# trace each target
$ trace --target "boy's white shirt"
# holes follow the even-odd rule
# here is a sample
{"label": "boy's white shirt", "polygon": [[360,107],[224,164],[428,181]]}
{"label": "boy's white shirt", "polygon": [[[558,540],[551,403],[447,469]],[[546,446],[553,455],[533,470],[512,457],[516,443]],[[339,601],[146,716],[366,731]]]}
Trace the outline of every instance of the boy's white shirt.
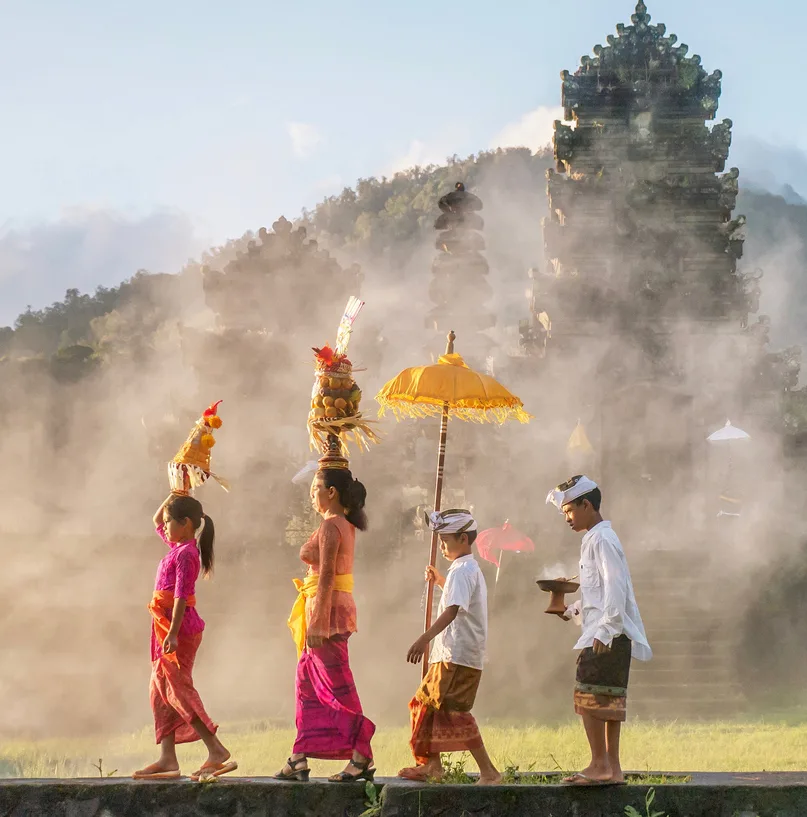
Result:
{"label": "boy's white shirt", "polygon": [[650,660],[652,654],[635,598],[630,573],[622,546],[609,521],[604,521],[591,528],[584,536],[582,542],[579,574],[581,598],[567,608],[567,614],[583,631],[574,649],[579,650],[593,646],[595,639],[608,646],[615,637],[624,634],[632,641],[632,657],[642,661]]}
{"label": "boy's white shirt", "polygon": [[488,626],[487,611],[487,592],[485,579],[472,553],[455,560],[450,564],[438,609],[438,617],[449,607],[457,605],[459,609],[456,617],[446,629],[435,637],[431,648],[430,663],[446,662],[482,670],[486,659],[486,643]]}

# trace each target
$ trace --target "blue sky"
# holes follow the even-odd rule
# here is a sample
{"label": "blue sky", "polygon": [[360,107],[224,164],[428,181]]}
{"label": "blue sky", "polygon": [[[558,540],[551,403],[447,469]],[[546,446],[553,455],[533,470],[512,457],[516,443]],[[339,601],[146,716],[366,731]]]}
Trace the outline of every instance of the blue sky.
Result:
{"label": "blue sky", "polygon": [[[169,270],[198,248],[271,222],[281,213],[291,216],[362,177],[498,145],[547,138],[560,96],[559,70],[574,70],[580,58],[629,17],[635,5],[629,0],[574,0],[568,3],[460,0],[402,3],[310,0],[304,4],[258,0],[156,2],[0,0],[0,108],[4,127],[0,153],[0,242],[7,233],[48,235],[47,225],[74,224],[110,211],[121,230],[162,213],[177,227],[174,244],[165,240],[164,260],[147,258]],[[807,147],[807,111],[798,101],[807,6],[793,2],[752,3],[748,0],[648,0],[650,15],[702,57],[707,70],[722,69],[724,77],[719,115],[733,119],[736,150],[751,165],[756,142],[781,142],[804,151]],[[87,288],[123,278],[117,260],[71,282],[63,271],[37,269],[45,304],[74,283]],[[19,277],[26,263],[18,245],[13,271],[0,269],[1,323],[33,299]],[[790,168],[766,168],[782,179]],[[141,266],[137,254],[119,263]]]}

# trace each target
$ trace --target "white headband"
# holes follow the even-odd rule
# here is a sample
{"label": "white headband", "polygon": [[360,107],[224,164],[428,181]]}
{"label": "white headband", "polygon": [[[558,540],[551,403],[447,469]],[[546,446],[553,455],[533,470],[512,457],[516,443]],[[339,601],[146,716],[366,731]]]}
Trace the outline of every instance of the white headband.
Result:
{"label": "white headband", "polygon": [[204,530],[207,517],[203,516],[199,527],[195,530],[194,535],[198,549],[200,549],[200,538]]}
{"label": "white headband", "polygon": [[583,475],[576,479],[571,480],[558,486],[549,493],[546,499],[546,503],[555,505],[561,513],[564,505],[589,493],[598,487],[594,481]]}
{"label": "white headband", "polygon": [[452,534],[457,534],[469,532],[477,530],[477,524],[475,519],[467,510],[459,509],[449,509],[451,510],[433,512],[428,517],[428,522],[431,529],[439,533]]}

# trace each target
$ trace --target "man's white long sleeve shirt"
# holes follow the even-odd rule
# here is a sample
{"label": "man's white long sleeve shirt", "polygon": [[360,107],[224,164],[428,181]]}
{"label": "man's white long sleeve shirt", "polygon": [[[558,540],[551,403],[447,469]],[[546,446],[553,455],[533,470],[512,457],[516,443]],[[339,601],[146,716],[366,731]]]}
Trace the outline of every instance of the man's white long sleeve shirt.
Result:
{"label": "man's white long sleeve shirt", "polygon": [[624,634],[632,641],[632,657],[642,661],[651,660],[652,651],[647,640],[644,627],[635,598],[630,573],[622,546],[610,523],[604,520],[588,531],[582,540],[579,570],[581,598],[568,608],[567,612],[582,629],[582,634],[574,649],[579,650],[593,646],[595,639],[609,646],[615,637]]}

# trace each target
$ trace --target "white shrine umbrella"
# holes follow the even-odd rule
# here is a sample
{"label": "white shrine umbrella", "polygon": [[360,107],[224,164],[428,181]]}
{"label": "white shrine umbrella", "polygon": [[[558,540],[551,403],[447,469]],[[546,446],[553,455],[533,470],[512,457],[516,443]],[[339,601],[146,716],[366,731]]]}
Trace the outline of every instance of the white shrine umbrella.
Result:
{"label": "white shrine umbrella", "polygon": [[[720,498],[724,498],[728,501],[737,502],[728,498],[728,491],[732,468],[732,443],[751,439],[750,435],[738,427],[732,425],[728,418],[724,426],[707,437],[707,441],[712,442],[723,442],[727,443],[728,453],[728,471],[726,477],[726,488],[724,492],[726,496]],[[739,513],[734,513],[720,509],[718,516],[726,516],[739,517]]]}
{"label": "white shrine umbrella", "polygon": [[728,418],[724,426],[710,435],[707,440],[711,442],[746,440],[750,439],[750,435],[741,429],[731,424]]}
{"label": "white shrine umbrella", "polygon": [[311,481],[311,475],[317,471],[318,467],[318,461],[309,461],[302,469],[301,468],[292,479],[292,484],[301,484]]}

